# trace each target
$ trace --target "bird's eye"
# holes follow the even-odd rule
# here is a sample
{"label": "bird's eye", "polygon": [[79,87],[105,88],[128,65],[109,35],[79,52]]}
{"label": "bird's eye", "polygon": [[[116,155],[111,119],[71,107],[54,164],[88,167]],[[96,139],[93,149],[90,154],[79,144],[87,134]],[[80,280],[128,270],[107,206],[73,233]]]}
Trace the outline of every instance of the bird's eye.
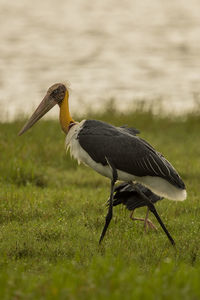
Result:
{"label": "bird's eye", "polygon": [[52,97],[56,97],[57,96],[59,91],[58,90],[57,88],[56,90],[54,90],[51,94]]}
{"label": "bird's eye", "polygon": [[64,87],[60,86],[59,87],[51,92],[51,97],[54,98],[55,101],[59,103],[63,100],[65,95],[65,90],[67,90],[62,88]]}

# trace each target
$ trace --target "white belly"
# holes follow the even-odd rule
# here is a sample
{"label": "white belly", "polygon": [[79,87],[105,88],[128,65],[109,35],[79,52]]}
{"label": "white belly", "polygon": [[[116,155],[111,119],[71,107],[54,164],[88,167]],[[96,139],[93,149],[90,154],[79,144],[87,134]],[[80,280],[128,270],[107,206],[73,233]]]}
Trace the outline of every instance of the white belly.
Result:
{"label": "white belly", "polygon": [[[118,180],[123,181],[133,181],[138,182],[142,184],[158,195],[172,200],[177,200],[181,201],[186,199],[186,190],[179,189],[164,179],[160,177],[154,176],[148,176],[138,177],[128,173],[122,171],[117,169]],[[79,163],[81,162],[90,167],[102,175],[111,179],[112,179],[112,171],[109,165],[104,166],[100,163],[96,163],[81,146],[77,138],[79,132],[84,124],[85,120],[84,120],[79,123],[73,126],[70,130],[66,138],[66,145],[67,149],[70,148],[70,153]]]}

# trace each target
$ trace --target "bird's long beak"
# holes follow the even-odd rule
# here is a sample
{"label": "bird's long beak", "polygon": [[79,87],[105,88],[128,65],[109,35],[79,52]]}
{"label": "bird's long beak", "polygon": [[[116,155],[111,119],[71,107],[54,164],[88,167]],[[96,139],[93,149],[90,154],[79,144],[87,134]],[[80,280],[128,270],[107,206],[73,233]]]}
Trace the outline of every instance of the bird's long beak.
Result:
{"label": "bird's long beak", "polygon": [[58,103],[51,97],[52,96],[46,95],[37,108],[33,114],[21,130],[18,134],[19,136],[21,135],[34,125],[37,121],[41,118],[53,107]]}

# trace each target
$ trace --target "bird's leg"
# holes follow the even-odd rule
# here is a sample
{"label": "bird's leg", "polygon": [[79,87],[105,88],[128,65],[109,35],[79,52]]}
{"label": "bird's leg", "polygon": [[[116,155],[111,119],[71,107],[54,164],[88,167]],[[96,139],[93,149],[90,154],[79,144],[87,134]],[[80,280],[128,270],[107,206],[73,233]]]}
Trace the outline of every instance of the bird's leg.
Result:
{"label": "bird's leg", "polygon": [[156,226],[148,219],[149,208],[147,208],[147,213],[145,219],[143,218],[139,218],[133,217],[134,210],[131,212],[130,217],[133,221],[137,221],[138,220],[144,222],[144,226],[145,230],[146,233],[147,224],[149,228],[157,230]]}
{"label": "bird's leg", "polygon": [[111,190],[109,199],[109,203],[108,212],[106,216],[106,219],[104,227],[100,237],[99,244],[101,243],[105,235],[108,228],[110,222],[112,218],[113,212],[113,203],[114,187],[116,180],[117,182],[117,177],[118,177],[116,168],[112,165],[111,160],[110,162],[107,158],[107,161],[112,170],[112,173],[113,177],[111,181]]}
{"label": "bird's leg", "polygon": [[148,226],[148,227],[157,231],[157,228],[156,227],[151,220],[148,219],[149,211],[149,207],[147,207],[147,211],[144,221],[144,223],[145,233],[147,229],[147,224]]}
{"label": "bird's leg", "polygon": [[116,180],[112,179],[111,182],[111,191],[109,199],[109,203],[108,212],[106,216],[106,219],[104,227],[102,232],[101,235],[99,242],[99,244],[101,243],[104,237],[110,222],[112,218],[113,212],[113,197],[114,187]]}
{"label": "bird's leg", "polygon": [[130,215],[130,219],[134,221],[143,221],[144,223],[145,219],[141,218],[133,217],[134,211],[135,210],[133,210]]}
{"label": "bird's leg", "polygon": [[168,238],[173,246],[175,245],[175,243],[173,239],[169,233],[167,229],[161,219],[156,210],[155,206],[153,204],[146,195],[137,188],[137,186],[135,186],[135,188],[137,191],[145,201],[147,206],[148,206],[149,210],[154,214],[157,219],[163,230],[166,234]]}

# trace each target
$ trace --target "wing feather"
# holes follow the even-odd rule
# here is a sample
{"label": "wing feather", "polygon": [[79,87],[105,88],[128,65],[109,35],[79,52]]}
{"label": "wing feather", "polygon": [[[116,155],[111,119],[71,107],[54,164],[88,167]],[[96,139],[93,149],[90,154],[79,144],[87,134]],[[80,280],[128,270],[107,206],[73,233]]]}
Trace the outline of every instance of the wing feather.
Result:
{"label": "wing feather", "polygon": [[131,134],[126,130],[121,130],[122,128],[112,126],[112,125],[100,121],[92,120],[86,120],[78,135],[78,139],[81,146],[90,156],[95,161],[103,165],[107,165],[106,157],[111,160],[116,169],[123,171],[136,176],[160,176],[179,188],[185,188],[185,185],[176,171],[170,163],[165,159],[163,155],[158,152],[148,143],[144,140],[133,134]]}

